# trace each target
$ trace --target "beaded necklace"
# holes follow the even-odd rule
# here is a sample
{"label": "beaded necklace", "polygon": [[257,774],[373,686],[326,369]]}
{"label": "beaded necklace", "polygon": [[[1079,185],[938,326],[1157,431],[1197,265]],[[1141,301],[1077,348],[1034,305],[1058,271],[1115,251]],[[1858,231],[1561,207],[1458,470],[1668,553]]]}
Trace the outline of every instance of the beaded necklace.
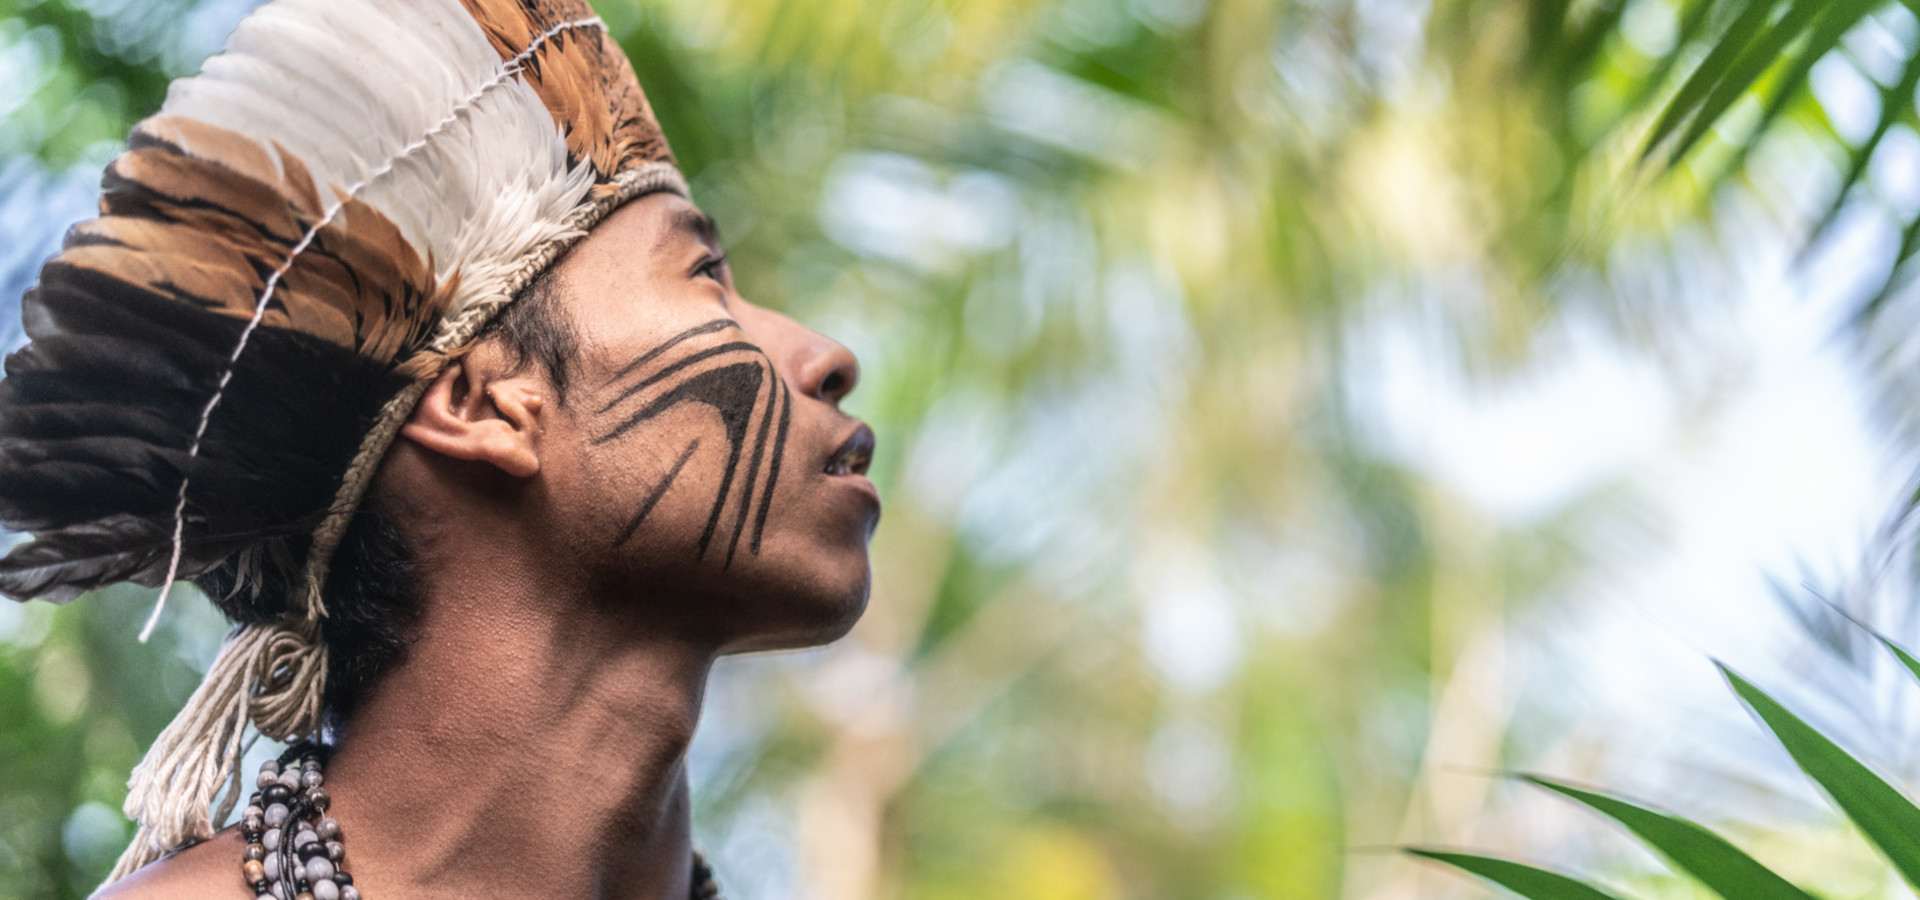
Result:
{"label": "beaded necklace", "polygon": [[[361,895],[344,866],[345,852],[339,822],[325,815],[330,805],[322,771],[322,748],[308,741],[295,745],[277,759],[263,763],[256,780],[256,790],[242,816],[240,827],[247,844],[242,865],[243,878],[258,900],[361,900]],[[697,852],[693,855],[690,900],[721,900],[719,889],[704,858]]]}

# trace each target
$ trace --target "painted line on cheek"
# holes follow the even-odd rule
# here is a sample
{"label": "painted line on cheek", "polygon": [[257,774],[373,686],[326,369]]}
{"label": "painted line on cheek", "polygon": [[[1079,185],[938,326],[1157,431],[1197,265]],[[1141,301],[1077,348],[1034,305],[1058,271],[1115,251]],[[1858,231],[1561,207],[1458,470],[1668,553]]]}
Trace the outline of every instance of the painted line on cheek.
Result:
{"label": "painted line on cheek", "polygon": [[744,483],[745,487],[727,554],[726,565],[730,566],[742,537],[751,511],[754,492],[753,487],[757,483],[759,471],[764,457],[775,408],[778,404],[778,390],[780,382],[769,358],[767,362],[767,412],[762,416],[753,454],[750,458]]}
{"label": "painted line on cheek", "polygon": [[[728,353],[744,351],[760,352],[758,346],[747,342],[731,342],[700,351],[678,361],[657,373],[626,389],[597,412],[603,414],[635,394],[689,367],[705,360]],[[594,441],[596,445],[615,438],[640,421],[641,414],[636,413],[634,417],[630,418],[612,432]]]}
{"label": "painted line on cheek", "polygon": [[625,377],[643,365],[656,359],[674,347],[694,337],[719,331],[732,327],[737,329],[738,323],[731,319],[717,319],[689,329],[669,339],[637,359],[631,362],[605,381],[603,385],[610,384]]}
{"label": "painted line on cheek", "polygon": [[792,401],[790,388],[783,380],[779,380],[781,390],[780,407],[780,423],[774,443],[773,455],[769,466],[768,477],[755,525],[754,536],[750,545],[751,552],[758,555],[767,518],[780,470],[788,435]]}
{"label": "painted line on cheek", "polygon": [[697,558],[703,559],[731,491],[744,446],[746,429],[753,413],[763,374],[761,366],[758,362],[734,364],[706,372],[689,380],[674,392],[686,392],[689,398],[712,405],[721,415],[726,428],[731,450],[708,522],[700,540]]}
{"label": "painted line on cheek", "polygon": [[729,495],[739,464],[748,426],[755,408],[764,374],[760,362],[742,362],[707,370],[687,378],[634,414],[613,431],[595,440],[595,444],[611,440],[638,424],[658,416],[685,403],[698,403],[712,407],[722,419],[730,449],[723,476],[705,529],[700,539],[697,557],[703,559]]}
{"label": "painted line on cheek", "polygon": [[688,446],[668,473],[653,489],[639,510],[630,520],[614,545],[619,546],[629,540],[663,497],[700,445],[700,441],[697,437]]}

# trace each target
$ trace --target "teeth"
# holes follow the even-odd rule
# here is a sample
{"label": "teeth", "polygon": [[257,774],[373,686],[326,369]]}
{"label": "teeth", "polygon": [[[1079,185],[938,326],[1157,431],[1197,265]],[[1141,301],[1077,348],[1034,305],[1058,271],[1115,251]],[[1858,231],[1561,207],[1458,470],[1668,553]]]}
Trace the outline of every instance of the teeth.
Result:
{"label": "teeth", "polygon": [[851,439],[822,467],[825,473],[831,475],[866,475],[872,456],[871,438],[860,440],[861,435],[856,435],[855,439]]}

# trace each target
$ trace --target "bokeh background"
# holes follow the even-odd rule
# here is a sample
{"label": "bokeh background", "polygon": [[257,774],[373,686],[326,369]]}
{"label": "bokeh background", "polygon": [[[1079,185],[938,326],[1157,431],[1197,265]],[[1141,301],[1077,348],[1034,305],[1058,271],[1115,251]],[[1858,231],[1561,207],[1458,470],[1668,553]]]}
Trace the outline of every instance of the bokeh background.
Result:
{"label": "bokeh background", "polygon": [[[1840,613],[1914,639],[1907,502],[1920,434],[1903,278],[1920,194],[1912,4],[1876,2],[1773,103],[1737,94],[1673,169],[1641,163],[1646,136],[1681,78],[1745,9],[1817,10],[1821,3],[1721,0],[604,0],[596,6],[631,55],[700,202],[722,223],[742,292],[839,338],[861,356],[864,383],[849,403],[882,437],[875,475],[886,499],[871,610],[851,637],[822,651],[724,662],[693,757],[699,835],[733,899],[1486,898],[1487,890],[1394,852],[1408,842],[1471,846],[1584,869],[1635,897],[1702,897],[1606,827],[1500,777],[1520,768],[1608,786],[1725,827],[1777,869],[1846,897],[1908,897],[1723,690],[1710,659],[1740,667],[1888,772],[1920,773],[1920,707]],[[131,832],[119,810],[127,771],[198,680],[224,628],[206,603],[175,603],[151,644],[134,642],[153,592],[123,587],[60,608],[0,603],[0,898],[80,898],[99,882]],[[0,0],[0,300],[13,305],[69,224],[90,214],[99,172],[133,123],[220,44],[250,0]]]}

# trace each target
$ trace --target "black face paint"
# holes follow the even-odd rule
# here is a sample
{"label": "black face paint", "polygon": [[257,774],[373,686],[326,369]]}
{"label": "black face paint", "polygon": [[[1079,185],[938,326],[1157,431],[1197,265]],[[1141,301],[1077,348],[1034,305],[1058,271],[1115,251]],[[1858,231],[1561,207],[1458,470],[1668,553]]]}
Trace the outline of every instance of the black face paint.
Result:
{"label": "black face paint", "polygon": [[[670,351],[696,338],[738,327],[731,319],[720,319],[683,331],[624,366],[606,383],[610,386],[633,376],[639,379],[623,388],[597,411],[601,416],[613,413],[632,399],[663,389],[592,441],[597,445],[617,440],[641,425],[687,402],[710,405],[721,417],[728,445],[726,466],[698,546],[697,558],[705,558],[738,478],[741,482],[739,505],[725,560],[730,565],[746,530],[763,462],[767,473],[748,550],[757,555],[787,442],[791,410],[791,393],[759,346],[741,340],[694,350],[650,372],[649,364],[665,358]],[[696,438],[644,500],[615,541],[616,546],[630,540],[670,487],[701,443]],[[751,453],[747,453],[747,437],[756,413],[760,420]]]}
{"label": "black face paint", "polygon": [[664,495],[684,466],[701,444],[696,438],[688,446],[668,473],[650,493],[636,513],[632,516],[615,543],[616,547],[631,537]]}

